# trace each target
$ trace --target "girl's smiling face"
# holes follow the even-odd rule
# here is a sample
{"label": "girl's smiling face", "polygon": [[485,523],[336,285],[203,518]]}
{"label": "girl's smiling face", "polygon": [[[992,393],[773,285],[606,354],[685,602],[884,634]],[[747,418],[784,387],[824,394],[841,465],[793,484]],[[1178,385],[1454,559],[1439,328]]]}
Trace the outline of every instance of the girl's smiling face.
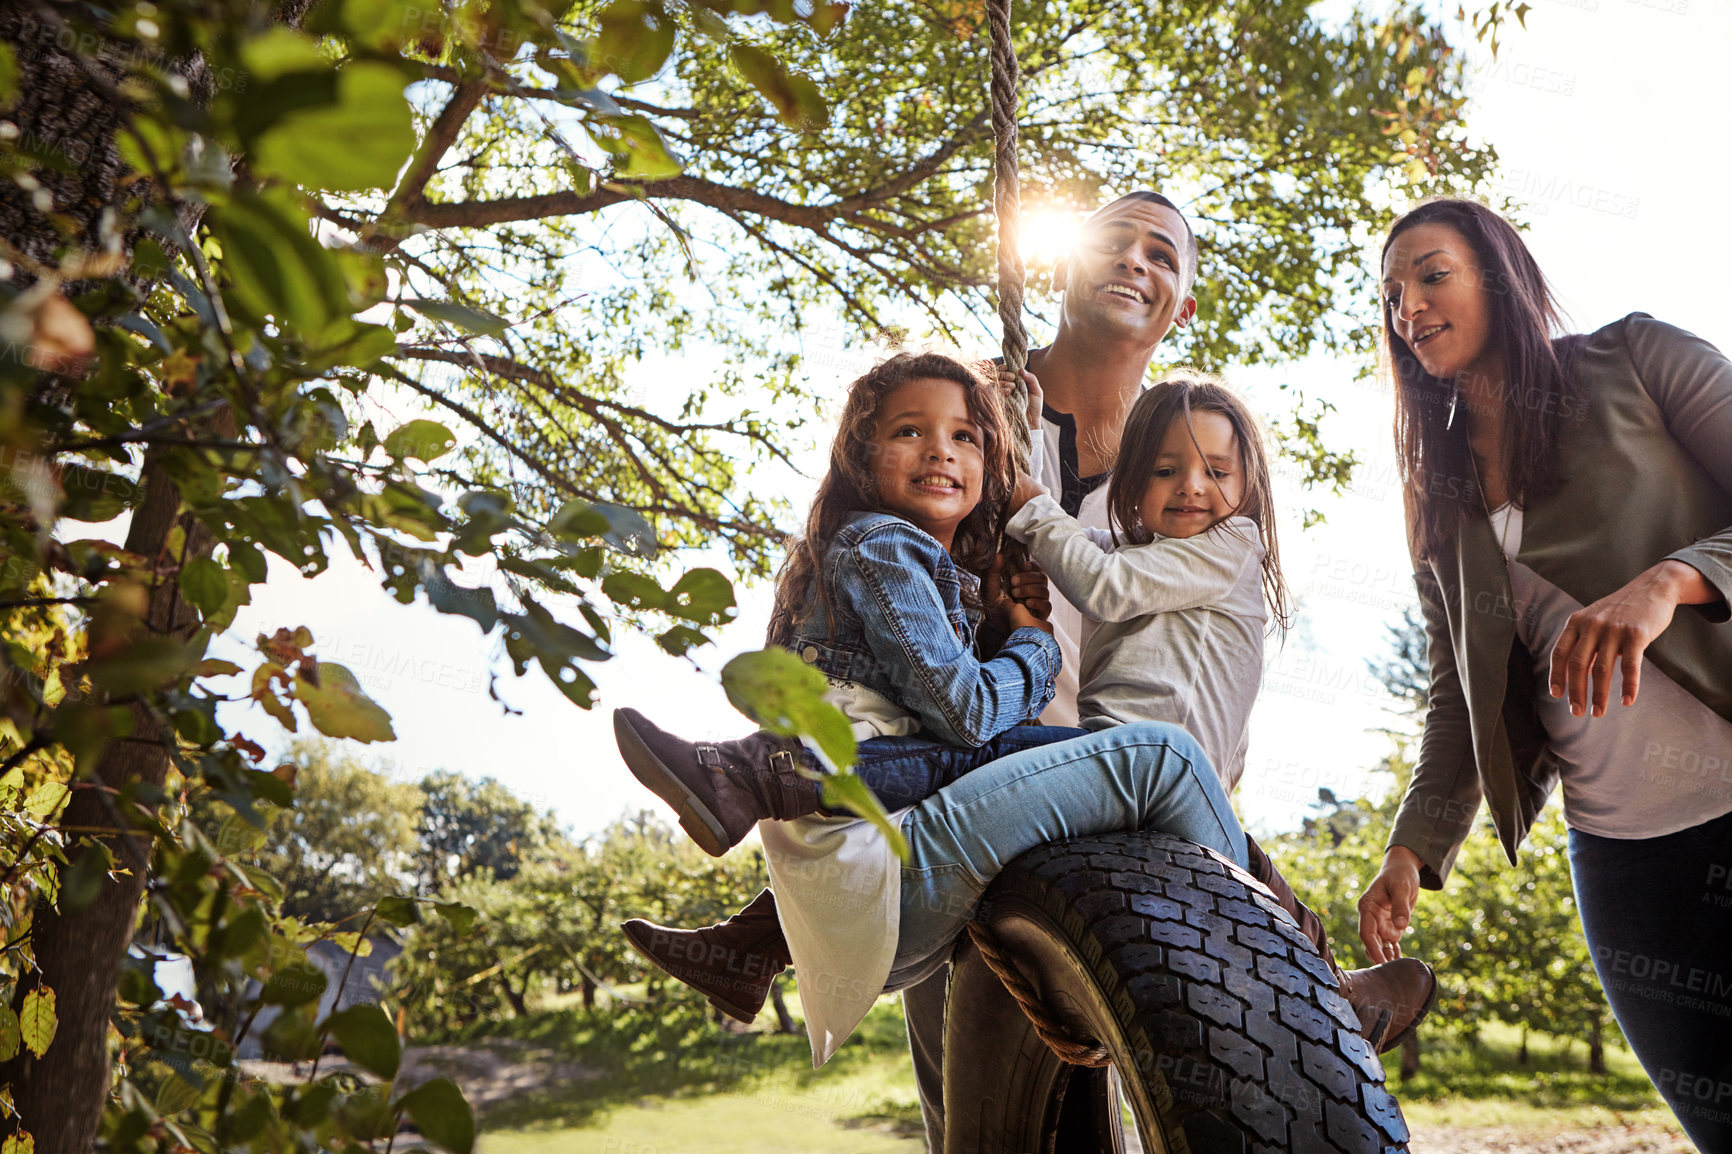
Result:
{"label": "girl's smiling face", "polygon": [[1482,268],[1468,240],[1454,226],[1428,222],[1405,229],[1388,244],[1383,261],[1383,294],[1392,331],[1410,347],[1426,373],[1444,380],[1501,369],[1491,339],[1491,309]]}
{"label": "girl's smiling face", "polygon": [[1191,412],[1189,427],[1182,418],[1171,422],[1163,435],[1152,474],[1138,511],[1144,527],[1165,537],[1186,538],[1202,532],[1230,516],[1244,503],[1245,482],[1242,455],[1232,422],[1222,413],[1207,410]]}
{"label": "girl's smiling face", "polygon": [[964,386],[954,381],[931,377],[914,379],[884,395],[879,406],[872,446],[874,453],[871,470],[879,509],[902,517],[950,549],[957,526],[973,511],[981,499],[984,468],[982,434],[970,413]]}

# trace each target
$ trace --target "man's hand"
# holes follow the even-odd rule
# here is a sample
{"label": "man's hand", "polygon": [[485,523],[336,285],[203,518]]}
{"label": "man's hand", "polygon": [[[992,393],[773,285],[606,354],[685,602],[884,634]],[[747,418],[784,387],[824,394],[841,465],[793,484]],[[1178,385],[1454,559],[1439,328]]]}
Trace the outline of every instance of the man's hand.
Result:
{"label": "man's hand", "polygon": [[[1043,407],[1043,395],[1038,381],[1030,371],[1024,369],[1020,375],[1027,388],[1028,400],[1026,415],[1027,427],[1031,430],[1040,430]],[[998,379],[1003,395],[1007,400],[1011,395],[1018,376],[1001,366],[998,371]]]}
{"label": "man's hand", "polygon": [[1622,669],[1622,703],[1627,706],[1636,701],[1644,650],[1668,627],[1679,604],[1700,604],[1719,599],[1719,593],[1698,570],[1682,562],[1667,560],[1655,565],[1618,590],[1571,614],[1551,654],[1549,688],[1554,699],[1567,695],[1572,714],[1579,717],[1591,706],[1593,717],[1603,716],[1608,702],[1614,670]]}
{"label": "man's hand", "polygon": [[1023,570],[1013,575],[1011,579],[1010,596],[1014,602],[1023,606],[1035,617],[1042,621],[1050,620],[1052,605],[1049,583],[1046,574],[1031,561]]}
{"label": "man's hand", "polygon": [[1401,957],[1400,939],[1408,927],[1419,890],[1419,871],[1421,860],[1417,854],[1403,846],[1395,845],[1387,849],[1382,867],[1358,902],[1360,936],[1373,965]]}
{"label": "man's hand", "polygon": [[1012,601],[1010,605],[1009,620],[1012,630],[1025,627],[1039,629],[1050,636],[1054,634],[1054,628],[1048,620],[1034,615],[1026,605]]}

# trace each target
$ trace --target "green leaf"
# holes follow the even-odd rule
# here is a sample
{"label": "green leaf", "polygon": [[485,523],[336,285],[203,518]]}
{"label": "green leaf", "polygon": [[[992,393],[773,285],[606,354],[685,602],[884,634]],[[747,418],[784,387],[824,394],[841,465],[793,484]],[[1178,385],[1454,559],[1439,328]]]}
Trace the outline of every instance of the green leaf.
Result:
{"label": "green leaf", "polygon": [[585,120],[584,126],[595,143],[614,158],[615,175],[640,180],[660,179],[677,175],[684,166],[670,152],[653,123],[641,116],[633,114],[611,115],[597,114]]}
{"label": "green leaf", "polygon": [[38,1058],[42,1057],[55,1035],[58,1024],[56,1013],[56,997],[54,991],[44,984],[32,990],[26,995],[19,1016],[20,1031],[23,1044]]}
{"label": "green leaf", "polygon": [[396,1076],[401,1061],[401,1047],[395,1028],[381,1007],[373,1003],[361,1003],[331,1015],[323,1025],[337,1039],[347,1057],[358,1065],[384,1079],[391,1080]]}
{"label": "green leaf", "polygon": [[790,70],[769,53],[748,43],[737,41],[729,45],[729,57],[736,70],[776,108],[779,118],[785,123],[803,130],[813,130],[829,124],[829,110],[816,84],[808,77]]}
{"label": "green leaf", "polygon": [[676,657],[683,656],[691,650],[709,643],[711,639],[702,632],[687,625],[676,625],[656,636],[655,641],[662,650]]}
{"label": "green leaf", "polygon": [[156,1094],[155,1107],[159,1114],[171,1116],[188,1109],[196,1103],[202,1091],[200,1087],[176,1071],[163,1081]]}
{"label": "green leaf", "polygon": [[131,481],[117,474],[68,462],[61,466],[60,484],[65,496],[59,508],[59,516],[86,522],[104,522],[112,519],[129,508],[137,493],[137,486]]}
{"label": "green leaf", "polygon": [[719,625],[732,618],[736,603],[732,583],[719,571],[708,568],[699,568],[685,573],[667,593],[666,604],[667,611],[681,618],[707,625]]}
{"label": "green leaf", "polygon": [[380,898],[376,906],[376,914],[379,919],[399,927],[404,927],[415,924],[420,920],[418,905],[413,899],[395,895]]}
{"label": "green leaf", "polygon": [[365,694],[354,675],[345,667],[334,663],[318,662],[316,668],[318,685],[313,684],[302,671],[296,673],[295,696],[307,709],[309,717],[319,731],[329,737],[352,738],[364,742],[396,740],[389,715]]}
{"label": "green leaf", "polygon": [[866,820],[881,832],[900,860],[907,861],[908,847],[899,827],[891,821],[883,805],[861,777],[850,771],[825,776],[821,783],[823,802],[826,808],[832,810],[845,809]]}
{"label": "green leaf", "polygon": [[383,442],[384,450],[394,459],[414,458],[429,463],[446,454],[455,444],[457,440],[446,426],[430,420],[420,419],[410,421],[389,434]]}
{"label": "green leaf", "polygon": [[196,646],[183,643],[173,637],[147,636],[136,641],[114,655],[92,663],[89,669],[91,678],[113,696],[131,696],[155,690],[177,679],[197,663],[201,655]]}
{"label": "green leaf", "polygon": [[502,337],[510,327],[510,322],[492,313],[447,301],[405,299],[402,304],[433,320],[448,324],[472,334],[496,337]]}
{"label": "green leaf", "polygon": [[829,686],[825,676],[784,648],[770,647],[763,650],[741,654],[730,660],[722,670],[722,684],[731,703],[759,725],[779,734],[807,738],[835,772],[854,763],[857,746],[848,722],[842,713],[822,698]]}
{"label": "green leaf", "polygon": [[106,879],[111,858],[101,843],[89,843],[61,876],[58,904],[63,913],[74,913],[86,907],[99,895],[102,883]]}
{"label": "green leaf", "polygon": [[230,593],[228,572],[221,564],[209,558],[195,558],[184,566],[180,575],[180,584],[186,599],[208,617],[222,608],[227,602]]}
{"label": "green leaf", "polygon": [[19,83],[20,70],[15,56],[9,45],[0,44],[0,112],[8,109],[14,104],[19,93]]}
{"label": "green leaf", "polygon": [[347,192],[390,186],[415,145],[413,118],[404,93],[404,75],[387,64],[363,61],[348,64],[337,72],[335,102],[327,105],[290,111],[257,138],[251,155],[258,170],[310,187]]}
{"label": "green leaf", "polygon": [[579,498],[572,498],[564,503],[547,523],[547,530],[553,535],[582,539],[600,536],[610,530],[611,522],[604,512],[591,503]]}
{"label": "green leaf", "polygon": [[9,1061],[17,1054],[22,1040],[20,1023],[17,1015],[7,1002],[0,1002],[0,1061]]}
{"label": "green leaf", "polygon": [[292,1007],[311,1003],[322,997],[328,983],[325,974],[315,966],[298,964],[277,969],[265,983],[259,996],[264,1004]]}
{"label": "green leaf", "polygon": [[444,903],[434,902],[433,907],[447,922],[456,934],[463,937],[469,934],[478,916],[478,911],[472,907],[456,902]]}
{"label": "green leaf", "polygon": [[642,574],[625,571],[617,571],[605,577],[602,582],[602,592],[617,604],[633,610],[658,610],[666,607],[667,594],[654,579]]}
{"label": "green leaf", "polygon": [[596,15],[599,27],[591,62],[610,70],[622,80],[631,83],[649,79],[662,67],[674,46],[676,27],[659,4],[646,3],[641,0],[613,0]]}
{"label": "green leaf", "polygon": [[289,74],[331,68],[332,61],[312,38],[277,24],[261,35],[248,39],[240,48],[240,57],[253,83],[272,81]]}
{"label": "green leaf", "polygon": [[308,221],[299,208],[278,195],[240,194],[209,213],[212,230],[222,244],[222,267],[233,283],[224,293],[258,316],[282,317],[301,335],[322,332],[334,320],[347,313],[350,304],[347,283],[336,260],[310,234]]}
{"label": "green leaf", "polygon": [[397,1105],[408,1112],[425,1136],[454,1154],[471,1154],[474,1145],[475,1127],[472,1110],[457,1085],[448,1078],[441,1077],[429,1080],[402,1097]]}
{"label": "green leaf", "polygon": [[47,820],[59,807],[70,792],[67,784],[56,781],[45,781],[33,788],[25,800],[24,807],[25,811],[40,820]]}

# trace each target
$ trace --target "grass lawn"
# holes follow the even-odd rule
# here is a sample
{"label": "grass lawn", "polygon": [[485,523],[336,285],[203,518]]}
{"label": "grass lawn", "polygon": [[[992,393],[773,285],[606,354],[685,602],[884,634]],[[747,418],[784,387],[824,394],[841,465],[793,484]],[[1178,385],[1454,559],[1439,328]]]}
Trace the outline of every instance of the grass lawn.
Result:
{"label": "grass lawn", "polygon": [[1435,1031],[1423,1037],[1420,1072],[1405,1084],[1398,1079],[1399,1053],[1384,1055],[1389,1084],[1411,1126],[1418,1128],[1437,1125],[1469,1127],[1506,1125],[1543,1132],[1622,1123],[1678,1127],[1629,1049],[1608,1043],[1605,1052],[1607,1075],[1597,1077],[1587,1071],[1586,1043],[1530,1032],[1527,1064],[1520,1063],[1521,1030],[1494,1021],[1481,1027],[1477,1042]]}
{"label": "grass lawn", "polygon": [[[495,1107],[482,1120],[481,1154],[547,1154],[574,1150],[637,1154],[801,1154],[817,1150],[839,1154],[912,1154],[925,1148],[899,1000],[882,999],[850,1041],[822,1070],[813,1071],[806,1035],[732,1034],[697,1006],[678,1003],[654,1021],[644,1014],[560,1009],[492,1025],[486,1032],[525,1040],[564,1053],[595,1069],[599,1076],[544,1095],[531,1092]],[[774,1014],[765,1013],[756,1028],[774,1029]],[[789,996],[790,1009],[799,1016],[798,998]]]}
{"label": "grass lawn", "polygon": [[[654,1017],[640,1011],[554,1009],[487,1027],[487,1034],[522,1039],[574,1058],[597,1073],[593,1078],[543,1094],[531,1092],[495,1107],[482,1120],[481,1154],[547,1154],[574,1150],[637,1154],[774,1154],[820,1150],[837,1154],[913,1154],[924,1146],[899,1000],[883,999],[856,1034],[822,1071],[812,1071],[805,1035],[735,1034],[721,1028],[700,1006],[678,1002]],[[1398,1054],[1386,1055],[1390,1084],[1413,1128],[1504,1126],[1541,1135],[1616,1124],[1676,1127],[1630,1052],[1608,1044],[1606,1076],[1588,1074],[1586,1045],[1531,1033],[1527,1063],[1519,1061],[1520,1031],[1492,1022],[1472,1041],[1435,1032],[1425,1038],[1419,1075],[1404,1084],[1397,1078]],[[775,1017],[767,1012],[756,1028],[772,1029]]]}

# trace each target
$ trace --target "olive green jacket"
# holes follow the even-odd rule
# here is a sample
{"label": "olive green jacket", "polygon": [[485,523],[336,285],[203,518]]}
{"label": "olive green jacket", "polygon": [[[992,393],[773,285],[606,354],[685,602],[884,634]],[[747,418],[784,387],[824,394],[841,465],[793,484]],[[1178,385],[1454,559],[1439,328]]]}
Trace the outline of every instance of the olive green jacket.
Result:
{"label": "olive green jacket", "polygon": [[[1726,626],[1732,594],[1732,363],[1710,343],[1638,312],[1580,339],[1570,370],[1573,391],[1559,404],[1561,487],[1527,507],[1517,559],[1585,605],[1610,594],[1664,558],[1693,565],[1720,592],[1722,600],[1679,613],[1645,653],[1652,663],[1721,716],[1732,722],[1732,626]],[[1487,517],[1475,512],[1465,517],[1456,540],[1417,568],[1416,581],[1427,628],[1431,677],[1428,708],[1416,772],[1402,802],[1389,840],[1419,854],[1423,887],[1440,889],[1484,799],[1511,863],[1559,777],[1535,708],[1535,662],[1516,638],[1516,617],[1506,565]]]}

